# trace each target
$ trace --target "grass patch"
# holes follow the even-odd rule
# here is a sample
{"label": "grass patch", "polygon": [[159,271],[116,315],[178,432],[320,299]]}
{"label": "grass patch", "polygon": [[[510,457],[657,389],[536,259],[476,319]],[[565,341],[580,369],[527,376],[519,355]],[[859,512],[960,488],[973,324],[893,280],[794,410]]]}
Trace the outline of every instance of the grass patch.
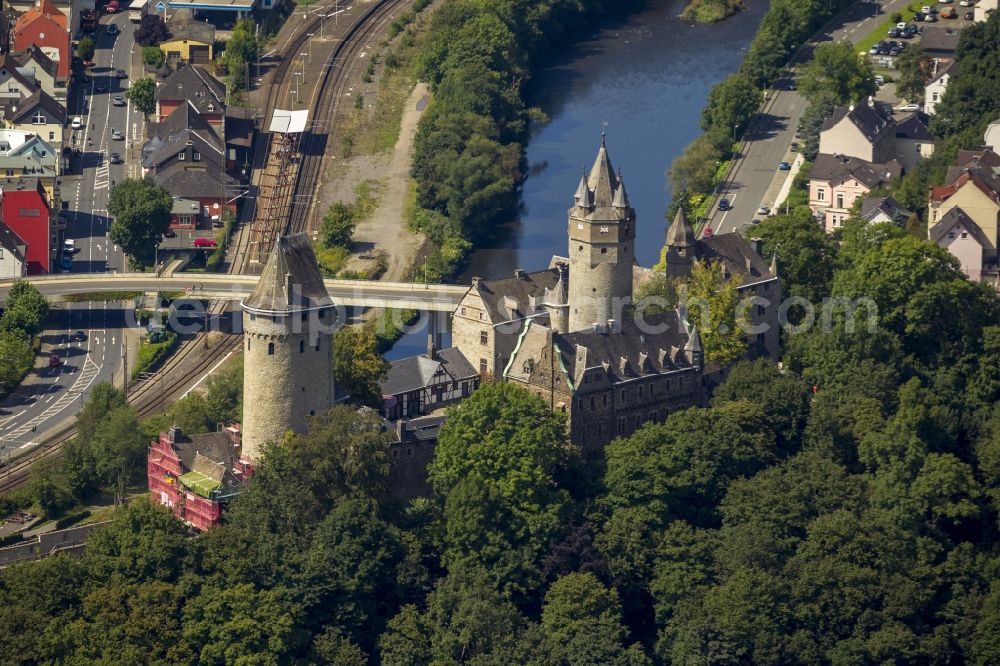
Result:
{"label": "grass patch", "polygon": [[350,255],[350,251],[346,248],[342,247],[331,247],[329,248],[317,247],[315,249],[316,258],[323,276],[329,278],[335,277],[345,266]]}
{"label": "grass patch", "polygon": [[714,23],[729,17],[744,8],[743,0],[691,0],[681,14],[681,19],[703,23]]}
{"label": "grass patch", "polygon": [[[881,41],[888,38],[888,30],[896,25],[897,21],[892,20],[893,16],[890,14],[885,15],[885,20],[881,21],[872,32],[855,44],[859,52],[863,52],[866,56],[871,47]],[[902,21],[911,22],[915,14],[919,12],[921,5],[911,5],[898,12],[902,17]]]}
{"label": "grass patch", "polygon": [[132,300],[142,296],[144,292],[136,291],[109,291],[107,292],[89,292],[69,294],[63,297],[63,300],[67,302],[100,302]]}
{"label": "grass patch", "polygon": [[159,342],[149,342],[145,337],[141,341],[135,367],[132,373],[132,380],[136,379],[140,374],[155,371],[178,346],[179,338],[176,333],[167,330]]}

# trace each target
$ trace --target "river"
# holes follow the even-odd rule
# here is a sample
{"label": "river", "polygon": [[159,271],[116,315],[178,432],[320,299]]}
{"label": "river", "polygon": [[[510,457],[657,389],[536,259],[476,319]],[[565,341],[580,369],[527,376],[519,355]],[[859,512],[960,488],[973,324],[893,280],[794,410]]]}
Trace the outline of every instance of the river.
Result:
{"label": "river", "polygon": [[[636,258],[647,267],[657,262],[666,229],[664,214],[671,197],[665,173],[673,159],[700,133],[699,120],[711,87],[738,68],[768,4],[760,0],[749,0],[747,10],[715,25],[690,24],[677,18],[686,0],[650,1],[647,9],[623,18],[605,20],[601,26],[557,55],[534,77],[529,93],[531,101],[545,112],[550,121],[534,128],[525,153],[530,172],[523,186],[521,208],[516,218],[500,224],[492,237],[479,242],[458,282],[468,284],[472,276],[491,278],[510,275],[515,269],[538,270],[546,267],[553,254],[566,255],[567,212],[583,170],[593,163],[603,130],[613,164],[622,170],[627,191],[637,216]],[[387,357],[399,358],[423,352],[427,334],[419,332],[402,337]]]}

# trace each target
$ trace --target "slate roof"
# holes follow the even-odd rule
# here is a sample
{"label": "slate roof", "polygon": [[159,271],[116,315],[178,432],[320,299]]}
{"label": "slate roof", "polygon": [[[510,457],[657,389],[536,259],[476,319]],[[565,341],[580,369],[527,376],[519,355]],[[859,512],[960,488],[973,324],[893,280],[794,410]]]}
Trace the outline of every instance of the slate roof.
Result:
{"label": "slate roof", "polygon": [[452,380],[470,379],[478,376],[478,372],[457,348],[450,348],[436,352],[436,358],[430,358],[426,354],[392,361],[387,378],[381,382],[380,388],[382,395],[400,395],[430,386],[435,375],[440,370],[446,372]]}
{"label": "slate roof", "polygon": [[970,181],[994,202],[1000,204],[1000,175],[981,167],[966,168],[952,181],[947,185],[931,188],[930,199],[937,202],[945,200]]}
{"label": "slate roof", "polygon": [[977,150],[960,150],[956,159],[955,165],[949,167],[946,174],[945,182],[950,183],[956,180],[969,169],[976,167],[982,168],[987,172],[996,173],[1000,167],[1000,155],[988,148]]}
{"label": "slate roof", "polygon": [[234,107],[229,107],[226,111],[224,122],[226,144],[245,147],[249,148],[251,146],[255,127],[254,121],[250,114],[249,109]]}
{"label": "slate roof", "polygon": [[865,138],[870,142],[874,141],[885,130],[895,124],[892,116],[884,111],[881,106],[870,103],[861,103],[852,108],[842,107],[835,107],[832,115],[823,122],[822,131],[830,129],[846,117],[853,124],[860,130]]}
{"label": "slate roof", "polygon": [[[245,309],[267,313],[287,313],[317,308],[332,307],[333,303],[326,290],[312,247],[306,234],[301,233],[282,237],[277,239],[255,289],[241,304]],[[287,299],[291,290],[292,302]]]}
{"label": "slate roof", "polygon": [[24,263],[27,250],[27,244],[9,227],[0,220],[0,246],[16,258],[19,262]]}
{"label": "slate roof", "polygon": [[630,212],[629,200],[620,175],[615,173],[602,134],[602,141],[591,169],[582,177],[574,197],[574,207],[570,213],[575,217],[585,219],[592,222],[601,222],[608,221],[615,222],[628,220]]}
{"label": "slate roof", "polygon": [[196,110],[200,113],[216,112],[221,113],[225,111],[225,85],[197,66],[189,65],[180,68],[170,76],[158,87],[155,97],[157,101],[169,101],[186,100],[193,104]]}
{"label": "slate roof", "polygon": [[178,456],[185,470],[194,470],[196,456],[201,455],[214,462],[230,465],[235,461],[233,445],[228,434],[223,431],[209,433],[190,435],[179,433],[175,438],[173,443]]}
{"label": "slate roof", "polygon": [[894,160],[881,164],[876,164],[854,157],[849,157],[841,155],[831,155],[822,153],[817,156],[810,174],[810,179],[828,181],[835,185],[843,182],[849,178],[855,179],[870,188],[877,187],[899,176],[902,170],[901,165]]}
{"label": "slate roof", "polygon": [[194,198],[220,198],[234,182],[217,166],[210,161],[206,161],[191,163],[185,162],[174,162],[163,169],[158,169],[153,177],[154,181],[165,188],[174,196]]}
{"label": "slate roof", "polygon": [[[521,318],[534,312],[530,306],[531,298],[535,297],[538,304],[542,303],[546,290],[554,288],[559,278],[559,271],[555,268],[545,270],[521,273],[521,277],[515,276],[490,280],[481,279],[474,282],[473,289],[477,291],[483,301],[491,322],[495,324]],[[513,311],[506,306],[508,302],[514,305]]]}
{"label": "slate roof", "polygon": [[[665,312],[647,317],[648,331],[641,331],[632,317],[626,317],[621,324],[621,332],[596,333],[591,330],[553,335],[553,340],[561,356],[562,363],[571,379],[576,375],[578,359],[577,346],[586,347],[586,364],[588,368],[604,366],[612,382],[616,382],[691,367],[682,351],[691,338],[676,312]],[[649,332],[660,328],[666,329],[658,333]],[[622,357],[626,360],[623,369],[621,361]]]}
{"label": "slate roof", "polygon": [[0,57],[0,74],[5,76],[8,74],[13,78],[30,90],[38,89],[39,83],[32,77],[30,77],[21,71],[21,66],[15,58],[9,52]]}
{"label": "slate roof", "polygon": [[22,70],[26,68],[32,63],[38,66],[55,79],[58,75],[58,64],[50,58],[36,45],[32,44],[27,48],[22,51],[13,52],[10,54],[18,65]]}
{"label": "slate roof", "polygon": [[163,41],[168,42],[180,40],[196,41],[210,45],[214,44],[216,31],[215,26],[209,23],[198,21],[171,21],[165,25],[170,33],[171,37]]}
{"label": "slate roof", "polygon": [[746,239],[736,233],[727,233],[713,236],[699,240],[698,248],[698,260],[708,260],[714,262],[721,262],[729,274],[741,277],[743,285],[759,282],[774,277],[770,271],[770,263],[757,253]]}
{"label": "slate roof", "polygon": [[949,231],[958,224],[962,225],[984,249],[996,249],[994,243],[988,237],[978,224],[959,207],[955,206],[946,213],[929,231],[931,241],[938,243],[945,235]]}
{"label": "slate roof", "polygon": [[943,63],[945,66],[939,69],[935,75],[930,80],[927,85],[940,79],[947,74],[952,74],[957,68],[957,60],[943,58],[938,62],[938,66]]}
{"label": "slate roof", "polygon": [[20,123],[30,118],[37,107],[43,109],[54,123],[65,124],[67,110],[46,92],[38,88],[32,95],[26,98],[19,104],[8,105],[4,113],[5,118],[13,123]]}
{"label": "slate roof", "polygon": [[884,197],[869,197],[862,200],[860,212],[860,217],[870,222],[881,212],[897,223],[903,223],[910,218],[913,213],[902,206],[890,196]]}
{"label": "slate roof", "polygon": [[961,30],[948,26],[925,26],[921,35],[920,46],[923,51],[928,54],[954,54],[957,49],[961,34]]}
{"label": "slate roof", "polygon": [[923,112],[916,112],[900,123],[896,127],[896,138],[909,139],[921,141],[933,141],[935,138],[930,132],[928,128],[929,117]]}
{"label": "slate roof", "polygon": [[690,247],[696,243],[696,237],[683,209],[679,207],[672,223],[668,229],[666,237],[666,244],[675,247]]}

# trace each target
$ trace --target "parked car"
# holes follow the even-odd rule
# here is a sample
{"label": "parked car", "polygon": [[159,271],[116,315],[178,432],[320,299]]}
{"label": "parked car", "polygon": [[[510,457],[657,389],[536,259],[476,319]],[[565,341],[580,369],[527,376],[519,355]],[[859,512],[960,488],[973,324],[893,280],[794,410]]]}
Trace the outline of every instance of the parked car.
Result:
{"label": "parked car", "polygon": [[760,206],[757,211],[757,214],[760,215],[766,216],[770,214],[770,208],[766,206]]}
{"label": "parked car", "polygon": [[125,106],[125,99],[122,95],[117,95],[113,97],[112,102],[114,106]]}
{"label": "parked car", "polygon": [[974,12],[972,11],[967,11],[964,16],[965,21],[966,20],[974,20]]}
{"label": "parked car", "polygon": [[926,15],[931,13],[931,6],[922,6],[921,11],[922,14]]}
{"label": "parked car", "polygon": [[65,239],[64,242],[63,249],[64,253],[69,254],[74,254],[79,251],[75,243],[75,239]]}
{"label": "parked car", "polygon": [[212,239],[203,237],[194,238],[193,245],[198,248],[213,248],[217,246],[216,241]]}
{"label": "parked car", "polygon": [[126,71],[122,69],[116,69],[115,72],[115,77],[119,79],[124,79],[128,78],[128,75]]}
{"label": "parked car", "polygon": [[111,164],[122,164],[123,162],[121,157],[118,153],[111,153],[109,160]]}
{"label": "parked car", "polygon": [[724,198],[720,200],[717,206],[718,210],[725,211],[731,210],[732,206],[729,200]]}
{"label": "parked car", "polygon": [[164,233],[164,237],[167,238],[175,238],[176,236],[176,232],[172,229],[167,229]]}
{"label": "parked car", "polygon": [[869,52],[870,55],[879,55],[881,50],[881,45],[879,44],[875,44],[870,47]]}
{"label": "parked car", "polygon": [[62,360],[58,354],[52,353],[49,357],[49,367],[57,367],[62,364]]}
{"label": "parked car", "polygon": [[920,105],[915,103],[907,103],[898,107],[897,110],[905,112],[909,112],[920,111],[921,109]]}
{"label": "parked car", "polygon": [[792,141],[790,145],[790,150],[793,152],[797,152],[799,148],[799,143],[795,141]]}
{"label": "parked car", "polygon": [[884,77],[881,75],[875,75],[874,78],[874,82],[877,86],[881,86],[885,84]]}
{"label": "parked car", "polygon": [[704,227],[702,234],[703,238],[708,238],[713,236],[713,231],[710,227],[706,227],[705,229]]}
{"label": "parked car", "polygon": [[108,13],[114,13],[118,12],[119,8],[119,4],[118,4],[117,0],[109,0],[105,6],[105,11]]}
{"label": "parked car", "polygon": [[975,4],[974,0],[960,0],[959,4],[960,6],[969,7],[973,6]]}
{"label": "parked car", "polygon": [[81,116],[75,116],[72,120],[71,124],[71,128],[75,130],[83,129],[83,121]]}
{"label": "parked car", "polygon": [[893,27],[888,30],[888,36],[891,37],[899,37],[901,33],[900,29],[896,27]]}
{"label": "parked car", "polygon": [[918,13],[913,16],[913,20],[919,22],[923,21],[924,19],[924,14],[922,13]]}
{"label": "parked car", "polygon": [[782,171],[790,170],[791,169],[791,165],[788,161],[783,161],[778,164],[778,169]]}
{"label": "parked car", "polygon": [[755,225],[760,224],[761,221],[762,220],[754,218],[756,219],[752,219],[750,223],[751,225]]}
{"label": "parked car", "polygon": [[932,22],[937,22],[938,18],[937,13],[932,13],[925,16],[925,22],[934,23]]}

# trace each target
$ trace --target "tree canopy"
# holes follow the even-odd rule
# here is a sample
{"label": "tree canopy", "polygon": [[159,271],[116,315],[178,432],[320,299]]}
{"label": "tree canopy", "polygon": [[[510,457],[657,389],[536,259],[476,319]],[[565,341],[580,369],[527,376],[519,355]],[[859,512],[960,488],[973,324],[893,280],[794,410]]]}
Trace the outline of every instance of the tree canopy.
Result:
{"label": "tree canopy", "polygon": [[149,180],[127,178],[112,187],[108,204],[108,211],[114,218],[109,231],[109,238],[123,249],[133,263],[140,265],[148,265],[152,263],[155,253],[155,246],[161,241],[169,226],[173,201],[168,191]]}

